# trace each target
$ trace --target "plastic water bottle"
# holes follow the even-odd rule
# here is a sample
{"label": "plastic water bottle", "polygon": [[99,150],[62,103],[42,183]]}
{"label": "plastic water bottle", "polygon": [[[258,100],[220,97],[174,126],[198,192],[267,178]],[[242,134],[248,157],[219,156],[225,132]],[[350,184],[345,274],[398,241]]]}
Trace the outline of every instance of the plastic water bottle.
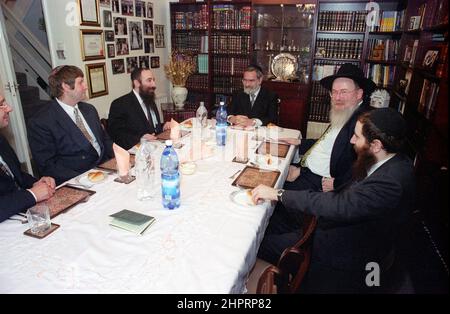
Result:
{"label": "plastic water bottle", "polygon": [[155,160],[153,155],[156,148],[152,143],[145,139],[141,137],[140,146],[138,150],[137,149],[135,164],[135,171],[137,186],[137,198],[142,201],[147,200],[153,198],[154,192],[153,185],[155,181]]}
{"label": "plastic water bottle", "polygon": [[200,123],[202,127],[203,128],[207,127],[207,120],[208,112],[205,106],[204,107],[204,102],[200,102],[200,104],[196,112],[196,117],[197,119]]}
{"label": "plastic water bottle", "polygon": [[227,113],[224,102],[222,101],[216,113],[216,141],[218,146],[224,146],[226,143],[227,121]]}
{"label": "plastic water bottle", "polygon": [[161,175],[162,205],[163,203],[164,208],[173,209],[180,207],[180,187],[179,164],[178,157],[176,152],[172,146],[172,140],[166,140],[166,146],[162,154],[160,163]]}

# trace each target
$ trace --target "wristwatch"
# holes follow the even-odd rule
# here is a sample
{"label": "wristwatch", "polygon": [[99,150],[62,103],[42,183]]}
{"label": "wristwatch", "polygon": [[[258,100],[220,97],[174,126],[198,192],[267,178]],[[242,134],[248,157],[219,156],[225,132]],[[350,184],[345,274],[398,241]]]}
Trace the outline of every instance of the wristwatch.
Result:
{"label": "wristwatch", "polygon": [[277,192],[277,198],[278,202],[282,202],[282,196],[285,191],[284,189],[279,189]]}

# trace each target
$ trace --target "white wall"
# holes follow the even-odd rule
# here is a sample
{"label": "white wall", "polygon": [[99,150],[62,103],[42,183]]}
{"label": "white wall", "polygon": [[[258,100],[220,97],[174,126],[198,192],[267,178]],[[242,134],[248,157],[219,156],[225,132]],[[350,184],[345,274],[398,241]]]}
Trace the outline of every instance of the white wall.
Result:
{"label": "white wall", "polygon": [[[112,75],[111,66],[111,59],[107,57],[104,59],[89,61],[82,61],[80,38],[80,29],[113,30],[113,28],[78,26],[78,22],[73,26],[70,25],[79,17],[78,6],[78,1],[60,0],[42,0],[43,7],[47,30],[49,44],[53,67],[64,64],[68,64],[77,66],[82,69],[86,76],[85,64],[106,62],[108,87],[109,94],[104,96],[89,99],[88,102],[94,105],[97,109],[101,118],[107,118],[111,102],[118,97],[130,91],[131,87],[130,75],[128,73]],[[165,25],[165,36],[166,48],[155,48],[155,53],[149,54],[144,54],[144,50],[130,50],[129,55],[124,56],[120,56],[123,60],[127,57],[150,55],[148,56],[160,56],[160,63],[161,67],[157,69],[153,69],[157,82],[156,97],[169,95],[170,83],[165,76],[163,69],[163,65],[167,63],[170,47],[170,29],[169,0],[149,0],[148,2],[152,2],[154,12],[153,23]],[[56,51],[60,45],[64,46],[66,60],[58,59]],[[102,26],[103,24],[103,10],[111,10],[111,8],[105,8],[100,6],[99,13]],[[140,21],[145,18],[137,17],[126,16],[127,21]],[[117,13],[112,13],[113,16],[123,16]],[[112,59],[118,59],[118,57]]]}

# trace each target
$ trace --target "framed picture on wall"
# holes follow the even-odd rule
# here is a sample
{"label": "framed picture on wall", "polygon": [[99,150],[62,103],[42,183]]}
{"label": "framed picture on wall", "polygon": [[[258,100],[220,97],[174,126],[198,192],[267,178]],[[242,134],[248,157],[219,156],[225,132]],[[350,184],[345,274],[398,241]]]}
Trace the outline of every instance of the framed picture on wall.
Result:
{"label": "framed picture on wall", "polygon": [[100,5],[100,6],[105,7],[111,7],[111,0],[101,0],[99,1]]}
{"label": "framed picture on wall", "polygon": [[148,70],[149,66],[149,56],[139,56],[139,66],[142,68],[147,68]]}
{"label": "framed picture on wall", "polygon": [[152,38],[144,38],[144,52],[147,53],[154,53],[154,39]]}
{"label": "framed picture on wall", "polygon": [[153,3],[149,2],[147,2],[147,18],[153,18]]}
{"label": "framed picture on wall", "polygon": [[112,27],[112,16],[111,11],[107,10],[104,10],[103,13],[103,27]]}
{"label": "framed picture on wall", "polygon": [[115,56],[115,45],[113,44],[107,44],[107,52],[108,58],[114,58]]}
{"label": "framed picture on wall", "polygon": [[115,60],[111,60],[112,71],[113,75],[118,74],[126,73],[125,72],[125,66],[124,59],[113,59]]}
{"label": "framed picture on wall", "polygon": [[138,67],[138,58],[136,57],[128,57],[126,58],[127,68],[127,73],[131,73],[134,69]]}
{"label": "framed picture on wall", "polygon": [[82,57],[83,61],[92,60],[103,59],[105,58],[104,47],[105,47],[103,35],[103,30],[93,30],[83,29],[80,30],[81,34],[81,43]]}
{"label": "framed picture on wall", "polygon": [[144,35],[149,36],[153,36],[153,21],[151,20],[143,20]]}
{"label": "framed picture on wall", "polygon": [[86,69],[88,85],[89,97],[93,98],[109,94],[108,93],[108,88],[105,63],[97,63],[93,64],[87,64]]}
{"label": "framed picture on wall", "polygon": [[100,26],[99,9],[99,5],[97,0],[78,0],[80,16],[80,25],[87,26]]}
{"label": "framed picture on wall", "polygon": [[160,66],[160,57],[158,56],[154,56],[150,58],[150,64],[151,68],[159,68]]}
{"label": "framed picture on wall", "polygon": [[423,67],[429,69],[433,69],[436,64],[437,58],[438,60],[439,50],[435,49],[432,49],[427,51],[424,57],[422,64]]}
{"label": "framed picture on wall", "polygon": [[110,30],[105,30],[105,41],[108,42],[114,42],[114,31]]}
{"label": "framed picture on wall", "polygon": [[155,24],[154,26],[155,40],[155,47],[158,48],[163,48],[165,47],[164,30],[164,25],[159,25]]}

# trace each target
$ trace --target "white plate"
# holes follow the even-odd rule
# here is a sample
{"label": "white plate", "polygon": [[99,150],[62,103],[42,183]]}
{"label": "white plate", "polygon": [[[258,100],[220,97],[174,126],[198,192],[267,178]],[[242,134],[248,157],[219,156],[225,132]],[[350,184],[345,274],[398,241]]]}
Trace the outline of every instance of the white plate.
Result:
{"label": "white plate", "polygon": [[84,186],[88,188],[93,186],[93,185],[101,183],[105,181],[108,175],[108,173],[102,171],[104,175],[104,179],[100,181],[96,182],[94,182],[88,179],[88,175],[90,172],[87,173],[77,178],[76,180],[79,184]]}
{"label": "white plate", "polygon": [[230,197],[231,201],[239,205],[250,207],[255,205],[252,201],[250,197],[246,192],[250,190],[244,189],[240,189],[242,190],[233,191],[230,195]]}

